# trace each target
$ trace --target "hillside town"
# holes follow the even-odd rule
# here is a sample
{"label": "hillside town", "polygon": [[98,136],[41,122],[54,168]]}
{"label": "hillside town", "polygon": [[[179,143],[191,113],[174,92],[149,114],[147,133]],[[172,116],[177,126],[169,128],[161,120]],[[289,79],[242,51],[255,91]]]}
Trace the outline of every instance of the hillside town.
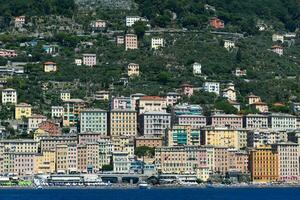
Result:
{"label": "hillside town", "polygon": [[[0,186],[9,186],[19,184],[45,186],[107,186],[111,184],[131,185],[140,184],[182,186],[193,185],[269,185],[300,185],[300,101],[297,94],[287,96],[292,89],[284,89],[285,84],[271,85],[253,69],[237,64],[226,70],[212,64],[215,68],[209,68],[210,60],[200,59],[190,59],[185,65],[176,61],[176,43],[181,38],[195,38],[195,44],[205,33],[207,38],[202,41],[214,46],[211,51],[220,50],[225,60],[227,55],[234,54],[234,60],[240,63],[243,58],[240,50],[250,37],[243,33],[223,31],[228,24],[214,14],[205,23],[205,30],[198,31],[185,28],[157,28],[144,16],[128,15],[120,20],[124,29],[115,31],[115,22],[98,18],[89,22],[86,28],[79,24],[60,18],[61,25],[55,24],[51,27],[38,26],[39,32],[31,31],[34,23],[42,23],[43,19],[38,20],[28,16],[15,16],[10,23],[9,36],[16,32],[29,34],[18,41],[0,36],[0,85],[1,96],[0,113]],[[297,30],[293,32],[280,32],[273,30],[267,35],[268,46],[259,45],[268,58],[276,60],[286,59],[298,68],[299,63],[293,55],[293,47],[299,38]],[[290,88],[297,87],[298,78],[295,74],[281,75],[280,71],[267,73],[276,81],[286,80]],[[256,28],[263,33],[271,30],[267,23],[256,23]],[[205,10],[215,13],[215,7],[205,3]],[[259,61],[248,64],[253,66],[258,63],[261,68],[266,63]],[[157,65],[163,65],[168,71],[161,70]],[[60,31],[55,35],[51,34],[51,29]],[[166,56],[167,62],[161,61],[160,56]],[[57,42],[53,42],[52,36],[58,38]],[[120,55],[125,57],[118,61]],[[269,87],[270,91],[263,88]]]}

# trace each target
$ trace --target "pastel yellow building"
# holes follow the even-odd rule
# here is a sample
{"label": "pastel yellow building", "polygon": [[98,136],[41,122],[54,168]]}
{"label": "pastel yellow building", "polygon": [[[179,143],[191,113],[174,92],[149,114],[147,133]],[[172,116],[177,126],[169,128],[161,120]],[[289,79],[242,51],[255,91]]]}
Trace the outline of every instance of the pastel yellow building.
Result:
{"label": "pastel yellow building", "polygon": [[228,147],[237,149],[239,148],[238,131],[234,129],[222,128],[203,128],[201,131],[201,144],[204,145],[211,145],[217,147]]}
{"label": "pastel yellow building", "polygon": [[56,145],[56,171],[59,172],[66,172],[64,173],[76,172],[77,170],[78,165],[77,164],[77,144],[75,143],[71,143],[73,144],[60,144]]}
{"label": "pastel yellow building", "polygon": [[38,142],[33,140],[27,139],[16,139],[14,140],[1,140],[0,143],[0,147],[2,147],[4,148],[6,152],[26,153],[37,153],[38,151]]}
{"label": "pastel yellow building", "polygon": [[249,169],[251,173],[251,177],[252,181],[257,182],[267,182],[278,181],[279,179],[279,166],[278,153],[275,149],[270,146],[260,146],[250,152],[249,163]]}
{"label": "pastel yellow building", "polygon": [[15,107],[15,119],[18,120],[22,119],[22,117],[28,118],[29,117],[32,115],[32,108],[30,104],[22,103],[18,104]]}
{"label": "pastel yellow building", "polygon": [[110,113],[110,119],[109,123],[110,131],[110,136],[114,137],[117,136],[136,136],[137,134],[137,115],[136,111],[130,110],[112,110]]}
{"label": "pastel yellow building", "polygon": [[51,151],[52,150],[48,151],[44,151],[43,153],[39,154],[36,155],[33,160],[33,170],[34,174],[47,174],[54,173],[55,171],[56,158],[55,151]]}

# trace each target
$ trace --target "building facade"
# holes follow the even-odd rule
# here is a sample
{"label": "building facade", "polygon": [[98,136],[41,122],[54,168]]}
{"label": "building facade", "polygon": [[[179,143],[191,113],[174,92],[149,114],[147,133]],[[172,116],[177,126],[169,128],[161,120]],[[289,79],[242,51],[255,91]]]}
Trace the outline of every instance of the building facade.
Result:
{"label": "building facade", "polygon": [[80,116],[80,132],[93,132],[98,133],[102,135],[107,135],[107,130],[108,132],[107,125],[107,111],[99,109],[85,109],[81,111]]}

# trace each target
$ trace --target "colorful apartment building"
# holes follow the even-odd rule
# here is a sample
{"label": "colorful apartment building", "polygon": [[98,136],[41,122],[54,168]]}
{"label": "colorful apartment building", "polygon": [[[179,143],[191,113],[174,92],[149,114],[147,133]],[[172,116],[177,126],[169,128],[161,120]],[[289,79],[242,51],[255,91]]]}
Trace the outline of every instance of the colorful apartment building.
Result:
{"label": "colorful apartment building", "polygon": [[147,136],[147,135],[156,136],[160,136],[158,137],[164,136],[166,129],[170,128],[171,126],[171,114],[164,112],[144,112],[143,114],[139,115],[139,129],[141,134]]}
{"label": "colorful apartment building", "polygon": [[172,106],[176,104],[181,98],[181,95],[179,93],[175,92],[169,92],[166,94],[166,98],[167,104],[168,106]]}
{"label": "colorful apartment building", "polygon": [[136,137],[135,140],[135,148],[138,147],[145,146],[153,148],[159,147],[163,146],[163,139],[162,137],[146,136],[139,136],[141,137]]}
{"label": "colorful apartment building", "polygon": [[138,49],[138,40],[137,35],[133,34],[126,34],[125,37],[125,50],[133,50]]}
{"label": "colorful apartment building", "polygon": [[242,116],[231,114],[213,114],[209,119],[209,124],[214,127],[223,127],[238,128],[242,128],[243,126],[243,120]]}
{"label": "colorful apartment building", "polygon": [[4,148],[5,152],[26,153],[37,153],[38,151],[38,145],[39,145],[37,141],[26,139],[16,139],[14,140],[0,140],[0,146]]}
{"label": "colorful apartment building", "polygon": [[137,101],[137,109],[139,114],[141,114],[147,112],[166,112],[167,104],[167,103],[166,99],[162,98],[158,96],[141,96]]}
{"label": "colorful apartment building", "polygon": [[97,143],[87,143],[85,144],[81,144],[77,146],[78,165],[78,170],[79,172],[88,173],[95,173],[99,172],[99,144]]}
{"label": "colorful apartment building", "polygon": [[132,137],[137,135],[137,112],[133,110],[111,110],[109,114],[109,132],[110,136],[114,137],[123,136],[130,136]]}
{"label": "colorful apartment building", "polygon": [[66,144],[70,144],[77,143],[77,136],[75,135],[60,135],[56,136],[43,136],[38,139],[40,144],[40,148],[41,152],[45,151],[46,150],[55,150],[57,146],[57,145]]}
{"label": "colorful apartment building", "polygon": [[49,174],[57,172],[56,171],[55,165],[56,167],[56,152],[53,150],[50,151],[45,151],[39,154],[36,154],[33,159],[33,173],[36,174]]}
{"label": "colorful apartment building", "polygon": [[243,120],[244,126],[245,128],[254,129],[265,129],[269,127],[268,121],[268,117],[267,115],[255,114],[249,114],[245,116],[244,115]]}
{"label": "colorful apartment building", "polygon": [[299,154],[300,156],[299,148],[299,144],[295,143],[287,142],[283,142],[272,145],[272,147],[277,151],[278,155],[278,163],[279,173],[278,171],[279,179],[280,181],[289,182],[291,182],[298,181],[300,177],[299,176]]}
{"label": "colorful apartment building", "polygon": [[107,135],[108,130],[107,125],[107,111],[99,109],[85,109],[81,111],[80,116],[80,132],[91,132],[98,133],[102,135]]}
{"label": "colorful apartment building", "polygon": [[94,132],[81,132],[77,134],[78,138],[78,144],[82,144],[91,143],[98,142],[98,141],[102,139],[100,138],[107,136],[105,135],[103,136],[102,134]]}
{"label": "colorful apartment building", "polygon": [[214,147],[205,146],[207,147],[200,146],[196,146],[186,146],[164,147],[160,147],[155,149],[155,164],[157,169],[159,173],[177,174],[190,173],[194,173],[200,168],[207,167],[210,172],[212,172],[214,167]]}
{"label": "colorful apartment building", "polygon": [[279,179],[279,170],[278,166],[279,162],[278,157],[278,153],[275,149],[270,146],[260,146],[250,151],[249,164],[249,170],[251,174],[251,180],[254,182],[271,182],[278,181]]}
{"label": "colorful apartment building", "polygon": [[201,131],[201,144],[204,145],[211,145],[215,147],[225,147],[237,149],[239,148],[238,137],[239,132],[235,129],[223,128],[218,128],[208,127],[206,128],[202,128]]}
{"label": "colorful apartment building", "polygon": [[71,99],[64,101],[64,103],[63,108],[64,106],[63,124],[65,126],[77,126],[79,122],[79,117],[80,113],[85,107],[85,101],[84,101],[81,99]]}
{"label": "colorful apartment building", "polygon": [[55,149],[56,157],[56,172],[61,172],[65,173],[76,172],[78,171],[78,159],[77,144],[75,143],[71,143],[67,144],[57,144]]}
{"label": "colorful apartment building", "polygon": [[167,140],[168,146],[176,146],[195,145],[200,145],[200,130],[198,129],[192,129],[191,126],[186,126],[180,125],[182,126],[174,126],[170,129],[168,130],[167,135]]}

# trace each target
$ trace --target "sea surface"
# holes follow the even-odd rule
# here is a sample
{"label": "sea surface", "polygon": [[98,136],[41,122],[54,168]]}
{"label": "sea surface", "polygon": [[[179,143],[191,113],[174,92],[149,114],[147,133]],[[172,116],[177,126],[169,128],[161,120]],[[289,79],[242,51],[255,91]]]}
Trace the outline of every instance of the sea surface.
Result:
{"label": "sea surface", "polygon": [[204,188],[194,189],[190,188],[164,189],[111,189],[35,189],[0,189],[0,200],[116,200],[122,199],[123,200],[300,200],[300,187],[296,188]]}

